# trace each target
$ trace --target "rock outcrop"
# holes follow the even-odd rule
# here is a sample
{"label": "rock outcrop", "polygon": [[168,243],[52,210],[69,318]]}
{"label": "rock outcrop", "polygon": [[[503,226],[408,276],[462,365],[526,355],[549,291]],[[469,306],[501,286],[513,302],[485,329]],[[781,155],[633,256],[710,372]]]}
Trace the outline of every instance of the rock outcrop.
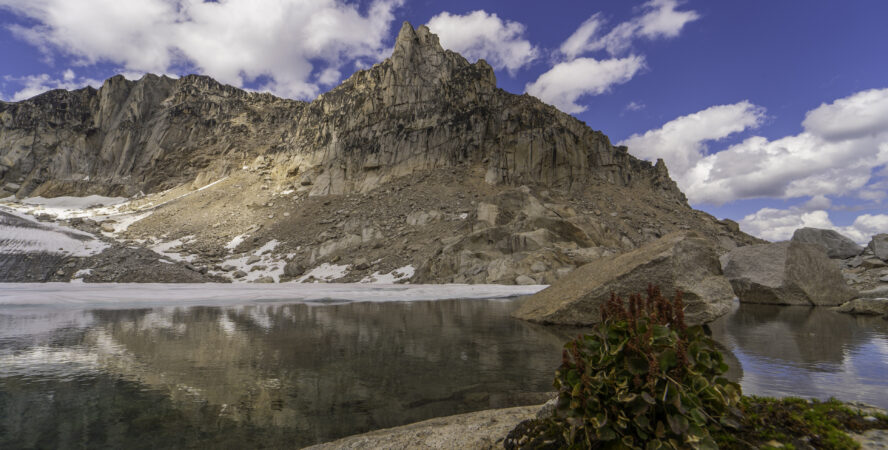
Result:
{"label": "rock outcrop", "polygon": [[730,285],[722,275],[718,257],[710,243],[698,236],[686,233],[674,233],[634,250],[607,260],[597,261],[578,268],[556,284],[530,297],[512,316],[534,322],[558,324],[587,325],[600,322],[600,307],[614,293],[623,296],[645,292],[649,284],[657,285],[665,296],[673,296],[677,290],[682,292],[687,324],[699,324],[709,322],[727,313],[730,309],[734,296]]}
{"label": "rock outcrop", "polygon": [[859,298],[843,304],[836,309],[837,311],[856,315],[882,315],[888,318],[888,298]]}
{"label": "rock outcrop", "polygon": [[[21,102],[0,104],[0,198],[97,194],[131,197],[129,227],[119,233],[110,221],[103,230],[132,247],[170,244],[194,266],[235,281],[294,280],[322,265],[349,266],[348,272],[328,272],[327,281],[362,281],[409,267],[412,282],[502,283],[552,283],[580,265],[637,247],[677,230],[695,230],[715,244],[720,252],[759,241],[739,231],[737,225],[691,209],[661,160],[654,164],[631,156],[625,147],[613,147],[606,135],[528,95],[514,95],[497,88],[493,69],[483,60],[472,63],[440,46],[437,37],[424,28],[403,24],[391,57],[348,78],[339,86],[307,103],[227,87],[201,75],[175,79],[147,75],[136,82],[114,76],[99,89],[55,90]],[[253,256],[263,258],[262,263],[246,263]]]}
{"label": "rock outcrop", "polygon": [[855,297],[857,292],[847,286],[837,265],[829,259],[821,246],[794,241],[790,241],[741,247],[731,251],[723,259],[724,272],[741,302],[772,304],[832,306],[839,305]]}
{"label": "rock outcrop", "polygon": [[512,95],[497,88],[493,70],[483,59],[472,65],[457,53],[444,50],[425,26],[416,29],[404,22],[391,57],[367,70],[359,71],[337,87],[309,103],[280,99],[267,94],[249,93],[198,75],[175,79],[148,75],[135,82],[119,76],[107,80],[99,90],[88,88],[70,92],[57,89],[22,102],[0,105],[0,185],[19,196],[88,193],[131,195],[165,189],[206,173],[223,174],[263,157],[273,161],[275,182],[305,184],[315,196],[367,191],[392,178],[417,171],[470,163],[483,164],[488,183],[524,184],[533,183],[569,188],[595,178],[623,186],[638,185],[657,190],[665,201],[684,203],[685,199],[660,161],[655,165],[630,156],[625,147],[613,147],[605,135],[532,97]]}
{"label": "rock outcrop", "polygon": [[858,255],[863,252],[863,247],[859,246],[851,239],[833,230],[825,229],[810,228],[809,227],[797,229],[792,236],[792,241],[813,244],[822,247],[828,257],[836,259],[847,259]]}
{"label": "rock outcrop", "polygon": [[870,253],[871,251],[873,255],[883,261],[888,261],[888,233],[881,233],[873,236],[866,248]]}

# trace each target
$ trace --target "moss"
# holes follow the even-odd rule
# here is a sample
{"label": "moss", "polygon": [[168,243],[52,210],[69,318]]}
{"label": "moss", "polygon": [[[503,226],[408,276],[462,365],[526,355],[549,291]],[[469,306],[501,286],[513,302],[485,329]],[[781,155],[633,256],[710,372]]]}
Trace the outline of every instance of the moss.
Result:
{"label": "moss", "polygon": [[833,399],[824,402],[806,400],[792,397],[780,399],[750,396],[745,396],[741,401],[740,408],[744,416],[740,429],[733,431],[727,430],[713,431],[713,436],[721,449],[737,449],[755,447],[768,448],[780,444],[784,448],[812,447],[820,449],[855,449],[860,447],[846,432],[860,432],[870,429],[888,429],[888,416],[881,414],[874,415],[875,420],[866,420],[864,415],[852,409],[840,401]]}

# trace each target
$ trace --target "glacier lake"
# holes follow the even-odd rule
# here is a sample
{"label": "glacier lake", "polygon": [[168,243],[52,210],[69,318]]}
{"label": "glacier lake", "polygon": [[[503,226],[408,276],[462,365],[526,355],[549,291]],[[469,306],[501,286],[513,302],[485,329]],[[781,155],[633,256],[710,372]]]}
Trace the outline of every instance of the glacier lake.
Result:
{"label": "glacier lake", "polygon": [[[172,304],[177,298],[151,289],[117,304],[110,300],[123,291],[101,298],[97,291],[83,291],[97,299],[72,298],[60,285],[42,285],[36,294],[0,289],[0,448],[141,448],[209,446],[217,448],[297,447],[440,416],[487,409],[543,403],[552,390],[553,372],[560,362],[562,344],[579,329],[543,327],[508,317],[521,302],[520,289],[483,292],[483,287],[453,287],[450,293],[471,298],[432,300],[450,287],[362,287],[331,294],[337,287],[303,298],[271,298],[221,299],[208,293],[194,304]],[[740,382],[745,394],[839,398],[888,408],[888,321],[875,317],[855,317],[820,308],[736,305],[731,313],[710,325],[714,337],[727,348],[732,377]],[[360,301],[360,290],[372,301]]]}

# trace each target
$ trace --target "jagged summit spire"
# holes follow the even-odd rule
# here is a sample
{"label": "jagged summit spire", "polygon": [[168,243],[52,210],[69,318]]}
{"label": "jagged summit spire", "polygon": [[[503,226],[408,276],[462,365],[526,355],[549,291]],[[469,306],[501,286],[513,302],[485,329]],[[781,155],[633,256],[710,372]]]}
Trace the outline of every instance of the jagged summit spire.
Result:
{"label": "jagged summit spire", "polygon": [[434,34],[424,25],[415,29],[409,22],[404,21],[400,30],[394,46],[393,59],[401,58],[414,59],[417,57],[426,57],[438,55],[445,53],[439,42],[438,36]]}

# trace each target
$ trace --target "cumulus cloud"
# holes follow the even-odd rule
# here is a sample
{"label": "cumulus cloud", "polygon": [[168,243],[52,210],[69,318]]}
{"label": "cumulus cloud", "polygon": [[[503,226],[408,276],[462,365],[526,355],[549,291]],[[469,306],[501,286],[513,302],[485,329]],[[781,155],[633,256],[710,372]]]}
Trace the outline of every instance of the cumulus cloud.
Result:
{"label": "cumulus cloud", "polygon": [[745,130],[759,126],[765,118],[764,109],[754,105],[747,100],[734,104],[713,106],[701,111],[671,120],[658,129],[648,131],[643,134],[634,134],[618,144],[628,146],[631,154],[649,160],[663,159],[672,173],[676,175],[684,174],[706,156],[706,142],[716,141]]}
{"label": "cumulus cloud", "polygon": [[[888,88],[860,92],[809,111],[803,123],[804,132],[772,140],[759,136],[754,136],[720,151],[703,156],[701,149],[705,142],[756,125],[760,120],[756,107],[745,101],[733,106],[741,106],[739,115],[727,114],[727,118],[735,115],[736,124],[718,121],[726,126],[719,132],[709,121],[688,121],[687,117],[706,116],[715,107],[668,122],[663,128],[632,137],[621,143],[630,146],[630,151],[648,159],[663,157],[679,185],[693,203],[722,204],[739,199],[764,197],[795,198],[822,195],[853,195],[872,200],[883,195],[884,190],[868,185],[888,162],[888,114],[870,114],[866,107],[877,109],[888,103]],[[687,125],[682,132],[675,131],[676,125]]]}
{"label": "cumulus cloud", "polygon": [[568,113],[578,113],[587,110],[586,106],[577,104],[577,100],[584,95],[596,95],[606,92],[614,85],[626,83],[638,72],[645,67],[644,57],[633,55],[623,58],[618,58],[603,60],[597,60],[593,58],[579,58],[568,62],[558,63],[551,69],[540,76],[535,82],[527,84],[525,88],[528,93],[537,97],[547,103],[551,104]]}
{"label": "cumulus cloud", "polygon": [[201,0],[144,0],[137,2],[123,2],[115,0],[84,0],[76,2],[65,0],[0,0],[0,5],[35,25],[13,25],[9,27],[15,35],[36,46],[49,57],[60,55],[74,58],[76,66],[109,62],[131,72],[176,72],[183,68],[212,76],[222,82],[240,86],[261,78],[269,80],[263,88],[287,97],[310,98],[318,93],[320,85],[329,84],[336,70],[347,62],[363,58],[377,60],[382,58],[394,10],[404,0],[373,0],[363,15],[357,5],[337,0],[227,0],[219,2],[205,2]]}
{"label": "cumulus cloud", "polygon": [[888,125],[888,91],[875,89],[855,93],[848,97],[839,99],[830,104],[823,104],[819,107],[807,113],[802,124],[806,131],[830,141],[840,141],[883,133]]}
{"label": "cumulus cloud", "polygon": [[827,211],[820,209],[810,210],[807,204],[800,207],[793,207],[786,209],[763,208],[752,214],[745,216],[739,223],[742,230],[748,233],[770,241],[781,241],[790,239],[797,228],[808,227],[834,230],[850,238],[861,245],[867,244],[873,235],[884,232],[888,227],[888,214],[861,214],[850,226],[836,226],[830,219]]}
{"label": "cumulus cloud", "polygon": [[[577,100],[584,95],[598,95],[608,91],[612,86],[627,82],[646,66],[644,56],[634,55],[618,58],[614,56],[631,48],[632,41],[639,38],[653,39],[676,37],[686,24],[699,18],[699,14],[692,10],[680,11],[676,9],[681,4],[679,0],[651,0],[640,6],[640,14],[615,26],[609,32],[604,33],[606,21],[599,12],[594,14],[581,24],[559,47],[558,52],[565,61],[556,63],[553,68],[543,74],[535,81],[525,86],[526,92],[569,113],[578,113],[587,110],[586,106],[577,104]],[[606,50],[613,56],[608,59],[581,57],[584,53]],[[627,106],[627,110],[636,110],[643,106],[634,102]]]}
{"label": "cumulus cloud", "polygon": [[75,72],[71,69],[67,69],[61,74],[61,78],[53,78],[48,74],[44,74],[21,77],[15,77],[5,76],[4,80],[14,82],[22,86],[20,90],[16,91],[8,100],[15,102],[27,99],[49,90],[60,89],[72,90],[90,86],[97,88],[101,86],[104,81],[77,76]]}
{"label": "cumulus cloud", "polygon": [[642,38],[651,40],[661,38],[673,38],[679,35],[685,25],[700,18],[699,14],[692,10],[676,10],[682,3],[678,0],[651,0],[641,6],[641,14],[612,28],[607,34],[601,34],[605,22],[601,15],[596,13],[584,22],[560,47],[560,52],[569,58],[573,58],[581,54],[592,51],[605,50],[613,56],[628,51],[635,39]]}
{"label": "cumulus cloud", "polygon": [[470,60],[484,59],[496,69],[505,69],[511,74],[530,63],[539,56],[539,50],[524,38],[525,26],[518,22],[503,20],[496,15],[482,10],[478,10],[462,15],[454,15],[447,12],[443,12],[431,18],[427,24],[430,30],[439,36],[442,47],[458,52]]}

